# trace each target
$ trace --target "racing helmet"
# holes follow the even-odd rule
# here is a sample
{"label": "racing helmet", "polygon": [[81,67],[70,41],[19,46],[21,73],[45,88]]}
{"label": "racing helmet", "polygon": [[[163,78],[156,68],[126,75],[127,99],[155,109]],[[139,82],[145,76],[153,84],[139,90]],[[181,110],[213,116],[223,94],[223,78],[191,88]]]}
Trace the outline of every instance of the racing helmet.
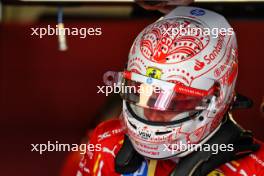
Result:
{"label": "racing helmet", "polygon": [[138,153],[148,158],[157,159],[165,159],[173,157],[183,157],[190,153],[188,145],[199,144],[203,144],[219,129],[222,119],[233,101],[234,97],[234,89],[238,71],[237,62],[237,45],[235,33],[225,18],[219,14],[208,10],[194,7],[177,7],[177,8],[144,29],[136,38],[129,52],[127,67],[125,71],[118,74],[119,86],[126,88],[130,88],[120,92],[123,102],[122,119],[127,130],[127,134],[133,146]]}

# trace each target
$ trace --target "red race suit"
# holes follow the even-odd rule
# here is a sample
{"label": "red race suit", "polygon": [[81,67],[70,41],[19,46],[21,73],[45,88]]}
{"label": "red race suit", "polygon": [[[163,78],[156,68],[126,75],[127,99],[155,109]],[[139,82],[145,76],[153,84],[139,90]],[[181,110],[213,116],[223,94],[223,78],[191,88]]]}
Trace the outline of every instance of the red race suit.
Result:
{"label": "red race suit", "polygon": [[[104,122],[99,125],[94,131],[89,142],[90,146],[79,164],[79,168],[76,174],[78,176],[121,176],[121,174],[116,173],[114,165],[114,159],[116,155],[121,147],[123,143],[125,131],[122,127],[121,121],[118,119],[113,119]],[[264,176],[264,147],[262,142],[257,141],[260,145],[260,149],[256,152],[249,155],[241,159],[235,161],[231,161],[222,165],[214,170],[207,175],[210,176]],[[158,160],[154,172],[155,176],[169,176],[176,167],[177,169],[177,164],[171,160]],[[134,173],[128,174],[123,174],[123,176],[147,176],[148,168],[148,162],[146,159],[142,164],[140,168]]]}

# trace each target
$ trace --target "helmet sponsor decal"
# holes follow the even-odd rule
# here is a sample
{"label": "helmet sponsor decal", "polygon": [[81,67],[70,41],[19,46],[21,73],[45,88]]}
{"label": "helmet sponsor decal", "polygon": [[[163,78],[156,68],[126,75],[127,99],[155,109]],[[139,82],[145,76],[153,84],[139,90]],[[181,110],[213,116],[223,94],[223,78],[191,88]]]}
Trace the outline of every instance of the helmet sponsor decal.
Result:
{"label": "helmet sponsor decal", "polygon": [[151,137],[151,133],[150,133],[143,131],[139,131],[138,134],[144,139],[149,139]]}
{"label": "helmet sponsor decal", "polygon": [[200,61],[197,59],[195,59],[195,64],[194,69],[195,71],[199,71],[203,69],[205,65],[205,63],[201,61]]}
{"label": "helmet sponsor decal", "polygon": [[223,49],[224,41],[225,36],[221,35],[220,34],[216,45],[215,47],[214,45],[214,50],[208,54],[207,54],[203,57],[206,62],[207,65],[210,65],[212,61],[214,61],[216,59]]}
{"label": "helmet sponsor decal", "polygon": [[206,12],[202,9],[194,9],[190,11],[191,15],[197,16],[201,16],[205,15]]}

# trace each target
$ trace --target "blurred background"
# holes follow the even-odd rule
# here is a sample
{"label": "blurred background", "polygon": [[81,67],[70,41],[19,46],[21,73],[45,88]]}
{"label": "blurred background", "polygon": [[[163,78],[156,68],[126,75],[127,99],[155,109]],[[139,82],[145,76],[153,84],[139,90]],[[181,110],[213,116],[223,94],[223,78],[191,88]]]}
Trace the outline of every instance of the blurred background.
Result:
{"label": "blurred background", "polygon": [[[0,120],[1,139],[0,162],[1,168],[0,175],[28,175],[50,176],[57,175],[74,175],[67,168],[75,167],[79,159],[79,155],[62,152],[47,152],[42,155],[36,152],[31,152],[31,144],[44,143],[48,141],[73,144],[77,144],[85,140],[85,136],[89,135],[89,129],[93,128],[100,122],[105,119],[119,116],[121,101],[118,96],[112,95],[108,97],[102,94],[97,94],[97,85],[103,85],[102,74],[109,70],[122,70],[127,60],[128,52],[136,35],[146,26],[161,17],[162,13],[156,10],[147,10],[131,0],[79,1],[35,1],[1,0],[0,5]],[[244,128],[252,130],[258,139],[264,140],[263,129],[264,119],[263,110],[264,92],[263,69],[264,61],[263,57],[264,3],[250,0],[246,2],[234,1],[226,1],[200,0],[190,5],[214,10],[226,16],[237,33],[239,50],[239,72],[237,88],[237,92],[249,97],[255,102],[251,109],[239,110],[234,111],[234,117]],[[64,51],[59,51],[58,36],[45,36],[41,38],[32,34],[31,28],[53,26],[57,25],[58,7],[63,7],[64,13],[64,26],[80,28],[101,28],[103,35],[93,36],[88,36],[82,39],[77,36],[66,36],[68,49]],[[149,5],[153,5],[153,1],[149,1]]]}

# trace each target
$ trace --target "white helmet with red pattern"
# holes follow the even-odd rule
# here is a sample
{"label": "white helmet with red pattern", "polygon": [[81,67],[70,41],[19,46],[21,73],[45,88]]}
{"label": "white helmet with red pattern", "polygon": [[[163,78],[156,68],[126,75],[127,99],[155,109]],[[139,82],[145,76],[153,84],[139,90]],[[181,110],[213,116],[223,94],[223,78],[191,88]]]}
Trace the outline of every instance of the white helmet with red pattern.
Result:
{"label": "white helmet with red pattern", "polygon": [[140,91],[126,93],[122,93],[123,103],[123,119],[127,128],[127,133],[133,145],[137,152],[146,157],[157,159],[186,156],[190,151],[175,148],[175,145],[202,144],[208,140],[217,130],[225,113],[226,113],[233,99],[234,94],[234,90],[237,74],[237,46],[235,34],[229,24],[224,17],[214,12],[203,9],[191,7],[178,7],[170,13],[144,29],[135,40],[129,54],[127,69],[123,74],[123,86],[135,86],[140,88]]}

